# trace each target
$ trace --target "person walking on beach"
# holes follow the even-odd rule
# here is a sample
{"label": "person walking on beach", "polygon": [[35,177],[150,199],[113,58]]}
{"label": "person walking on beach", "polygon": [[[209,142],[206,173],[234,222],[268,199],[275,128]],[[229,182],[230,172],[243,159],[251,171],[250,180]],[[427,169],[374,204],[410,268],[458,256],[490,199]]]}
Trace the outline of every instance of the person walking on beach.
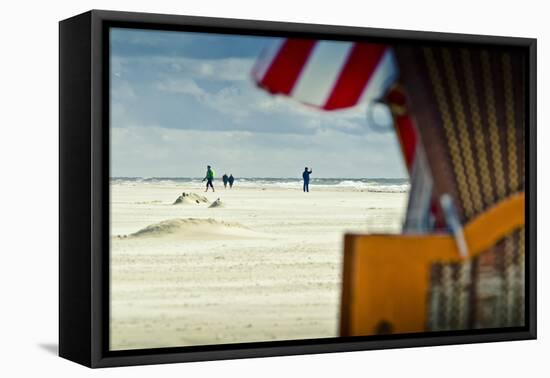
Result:
{"label": "person walking on beach", "polygon": [[229,179],[227,175],[227,174],[224,173],[224,175],[222,177],[223,182],[224,186],[224,188],[227,188],[228,180]]}
{"label": "person walking on beach", "polygon": [[308,167],[305,167],[305,169],[302,175],[304,183],[303,184],[303,191],[305,192],[309,192],[309,185],[310,175],[312,172],[312,170],[310,168],[308,171]]}
{"label": "person walking on beach", "polygon": [[231,173],[228,179],[229,185],[230,185],[230,189],[232,188],[234,181],[235,180],[232,174]]}
{"label": "person walking on beach", "polygon": [[206,188],[205,192],[207,192],[209,187],[211,187],[213,192],[215,191],[214,188],[213,183],[214,175],[214,171],[212,170],[210,165],[208,165],[207,168],[206,176],[205,177],[202,181],[204,182],[205,180],[207,181]]}

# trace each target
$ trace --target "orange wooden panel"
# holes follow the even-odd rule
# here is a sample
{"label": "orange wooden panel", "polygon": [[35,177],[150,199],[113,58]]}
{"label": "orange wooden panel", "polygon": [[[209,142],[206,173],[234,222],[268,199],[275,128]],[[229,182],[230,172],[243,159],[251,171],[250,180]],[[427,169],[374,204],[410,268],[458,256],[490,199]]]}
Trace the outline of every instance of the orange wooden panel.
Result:
{"label": "orange wooden panel", "polygon": [[[370,335],[380,333],[409,333],[426,331],[427,318],[427,299],[430,267],[437,262],[449,263],[465,261],[460,257],[454,238],[448,234],[407,235],[346,235],[345,240],[343,283],[340,330],[341,336]],[[524,225],[525,204],[524,193],[519,193],[502,201],[474,219],[463,228],[469,251],[469,258],[475,257],[495,244],[507,235]]]}

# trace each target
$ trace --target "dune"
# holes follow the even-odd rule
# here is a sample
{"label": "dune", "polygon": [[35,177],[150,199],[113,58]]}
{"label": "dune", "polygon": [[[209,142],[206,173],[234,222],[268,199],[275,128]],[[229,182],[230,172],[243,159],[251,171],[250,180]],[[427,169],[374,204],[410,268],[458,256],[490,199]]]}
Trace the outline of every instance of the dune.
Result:
{"label": "dune", "polygon": [[175,200],[174,205],[179,204],[194,204],[207,203],[209,202],[207,198],[205,196],[199,195],[195,193],[188,193],[184,192]]}
{"label": "dune", "polygon": [[219,221],[211,218],[204,219],[198,218],[176,218],[152,224],[128,236],[132,238],[145,238],[149,237],[162,238],[200,239],[207,240],[229,238],[249,238],[260,237],[263,235],[246,227],[239,223]]}
{"label": "dune", "polygon": [[219,197],[217,200],[216,200],[211,204],[210,204],[209,208],[225,207],[223,206],[225,206],[223,202],[222,202]]}

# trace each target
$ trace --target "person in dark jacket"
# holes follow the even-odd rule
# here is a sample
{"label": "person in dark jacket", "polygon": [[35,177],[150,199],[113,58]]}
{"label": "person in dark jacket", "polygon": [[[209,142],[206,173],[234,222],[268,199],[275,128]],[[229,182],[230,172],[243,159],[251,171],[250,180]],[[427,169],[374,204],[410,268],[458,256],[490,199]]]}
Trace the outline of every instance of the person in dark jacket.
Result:
{"label": "person in dark jacket", "polygon": [[229,181],[230,188],[232,188],[234,181],[235,180],[232,174],[231,173],[228,179],[228,183]]}
{"label": "person in dark jacket", "polygon": [[309,187],[310,175],[312,172],[312,170],[310,168],[308,171],[308,167],[305,167],[305,169],[302,175],[304,183],[303,184],[303,191],[305,192],[309,192]]}
{"label": "person in dark jacket", "polygon": [[227,174],[224,173],[224,175],[222,177],[223,182],[224,186],[224,188],[226,188],[228,183],[228,179],[229,179],[227,175]]}

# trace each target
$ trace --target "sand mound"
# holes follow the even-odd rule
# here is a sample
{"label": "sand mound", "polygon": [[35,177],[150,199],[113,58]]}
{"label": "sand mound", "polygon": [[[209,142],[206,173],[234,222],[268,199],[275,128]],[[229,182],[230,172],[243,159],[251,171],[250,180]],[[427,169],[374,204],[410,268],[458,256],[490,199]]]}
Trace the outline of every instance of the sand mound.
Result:
{"label": "sand mound", "polygon": [[192,204],[209,203],[208,199],[204,196],[199,195],[194,193],[186,193],[184,192],[175,200],[174,205],[179,204]]}
{"label": "sand mound", "polygon": [[210,208],[224,207],[225,206],[220,199],[219,197],[217,200],[212,203],[209,207]]}
{"label": "sand mound", "polygon": [[238,223],[233,223],[215,220],[211,218],[206,219],[192,218],[177,218],[150,225],[128,236],[133,238],[150,237],[167,237],[187,239],[206,239],[208,240],[226,238],[244,238],[261,236],[261,234],[257,233]]}

